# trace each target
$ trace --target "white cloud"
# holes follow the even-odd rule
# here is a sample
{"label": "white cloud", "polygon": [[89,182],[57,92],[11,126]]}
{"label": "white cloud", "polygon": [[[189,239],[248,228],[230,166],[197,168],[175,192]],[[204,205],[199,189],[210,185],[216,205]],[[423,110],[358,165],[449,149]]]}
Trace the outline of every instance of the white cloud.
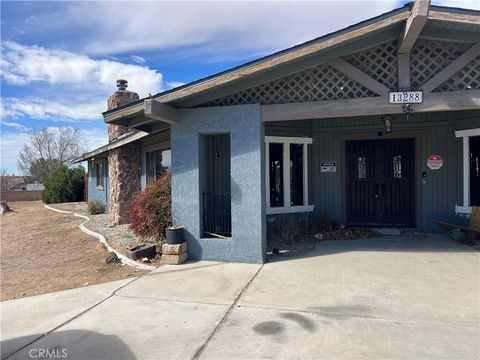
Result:
{"label": "white cloud", "polygon": [[101,112],[106,111],[106,98],[101,100],[91,99],[93,100],[81,100],[73,96],[62,99],[50,99],[33,97],[17,98],[7,98],[3,99],[3,106],[2,118],[14,118],[27,117],[38,120],[66,121],[77,120],[101,120]]}
{"label": "white cloud", "polygon": [[4,41],[2,45],[1,76],[9,85],[26,85],[37,82],[43,82],[53,85],[66,85],[72,88],[94,93],[111,93],[116,80],[122,78],[128,79],[130,83],[142,98],[151,93],[156,93],[162,90],[163,80],[162,74],[145,66],[133,65],[110,60],[96,60],[87,56],[65,51],[50,49],[38,46],[26,46],[10,41]]}
{"label": "white cloud", "polygon": [[145,58],[144,58],[140,56],[134,55],[130,55],[131,60],[134,61],[134,62],[142,65],[145,64],[146,61]]}
{"label": "white cloud", "polygon": [[30,131],[31,129],[19,123],[15,122],[11,122],[0,119],[0,125],[3,126],[7,127],[12,128],[23,131]]}
{"label": "white cloud", "polygon": [[168,2],[164,1],[136,2],[122,2],[120,7],[117,2],[73,2],[62,7],[63,14],[49,19],[50,31],[68,26],[84,34],[76,42],[66,46],[73,46],[89,54],[100,55],[110,55],[130,53],[146,50],[167,50],[170,56],[172,49],[186,49],[185,54],[191,58],[199,58],[199,54],[209,54],[208,59],[231,57],[244,58],[276,50],[305,41],[383,13],[401,5],[401,1],[391,0],[386,1],[372,0],[350,1],[329,0],[331,1],[273,1],[255,2],[251,1],[195,2]]}
{"label": "white cloud", "polygon": [[28,143],[29,139],[29,134],[23,131],[19,132],[7,133],[3,131],[0,138],[1,142],[0,148],[1,150],[1,168],[7,169],[9,173],[19,174],[17,166],[17,161],[19,152],[24,144]]}
{"label": "white cloud", "polygon": [[187,84],[183,82],[173,81],[166,81],[166,83],[165,84],[167,89],[170,89],[178,87]]}

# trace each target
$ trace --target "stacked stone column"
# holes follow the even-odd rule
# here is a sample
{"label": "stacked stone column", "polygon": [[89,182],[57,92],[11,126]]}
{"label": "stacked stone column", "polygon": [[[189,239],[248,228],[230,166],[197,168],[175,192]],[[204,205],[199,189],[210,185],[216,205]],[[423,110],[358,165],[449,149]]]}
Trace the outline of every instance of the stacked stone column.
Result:
{"label": "stacked stone column", "polygon": [[166,244],[166,243],[162,245],[162,264],[171,264],[176,265],[181,264],[187,260],[188,256],[187,247],[187,243],[183,242],[182,244],[174,245]]}
{"label": "stacked stone column", "polygon": [[[109,151],[108,159],[109,171],[109,199],[110,203],[109,212],[109,222],[116,225],[129,223],[129,210],[134,196],[140,189],[140,174],[141,146],[139,142],[134,142]],[[124,80],[118,80],[117,83],[118,90],[108,99],[108,111],[130,103],[140,99],[137,93],[126,90],[128,82]],[[126,133],[129,129],[123,126],[109,124],[108,127],[109,142],[114,141]]]}

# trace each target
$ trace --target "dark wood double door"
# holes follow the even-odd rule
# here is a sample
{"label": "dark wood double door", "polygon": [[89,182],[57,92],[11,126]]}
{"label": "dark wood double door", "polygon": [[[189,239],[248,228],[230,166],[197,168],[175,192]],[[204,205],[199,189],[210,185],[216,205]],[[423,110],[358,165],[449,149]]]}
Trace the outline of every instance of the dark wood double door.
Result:
{"label": "dark wood double door", "polygon": [[346,172],[347,208],[347,221],[349,225],[390,226],[415,226],[415,146],[414,139],[394,139],[386,140],[346,141],[346,148],[347,168]]}

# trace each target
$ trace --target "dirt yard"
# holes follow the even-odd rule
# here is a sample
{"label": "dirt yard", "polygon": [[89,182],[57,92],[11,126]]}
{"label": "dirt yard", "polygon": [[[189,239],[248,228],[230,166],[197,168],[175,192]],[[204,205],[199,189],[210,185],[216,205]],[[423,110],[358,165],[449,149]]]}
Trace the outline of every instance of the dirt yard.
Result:
{"label": "dirt yard", "polygon": [[0,216],[0,224],[1,236],[0,244],[1,300],[6,300],[105,282],[140,275],[144,273],[129,266],[104,263],[108,253],[99,243],[96,239],[85,234],[79,230],[78,226],[83,220],[75,217],[70,214],[61,214],[44,208],[42,202],[12,202],[8,205],[14,211]]}

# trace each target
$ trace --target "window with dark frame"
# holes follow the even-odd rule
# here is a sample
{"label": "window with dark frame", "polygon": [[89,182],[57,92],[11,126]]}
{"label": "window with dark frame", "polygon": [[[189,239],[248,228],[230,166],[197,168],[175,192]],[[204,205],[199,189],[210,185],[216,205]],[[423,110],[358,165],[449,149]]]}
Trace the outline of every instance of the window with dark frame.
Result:
{"label": "window with dark frame", "polygon": [[304,181],[303,177],[304,173],[303,168],[303,144],[290,144],[290,178],[291,206],[299,206],[304,205]]}
{"label": "window with dark frame", "polygon": [[289,213],[307,211],[313,211],[313,205],[309,205],[308,198],[308,144],[312,144],[312,138],[265,136],[266,148],[266,176],[267,214],[274,214]]}
{"label": "window with dark frame", "polygon": [[104,185],[104,166],[103,161],[101,162],[97,162],[95,163],[96,183],[97,188],[102,189],[103,189]]}
{"label": "window with dark frame", "polygon": [[270,207],[284,207],[283,186],[283,143],[269,143],[269,167],[270,189]]}
{"label": "window with dark frame", "polygon": [[147,184],[151,182],[155,181],[161,177],[168,169],[169,165],[165,160],[170,158],[170,149],[166,149],[162,150],[148,151],[147,150],[145,160],[146,158],[146,180]]}

